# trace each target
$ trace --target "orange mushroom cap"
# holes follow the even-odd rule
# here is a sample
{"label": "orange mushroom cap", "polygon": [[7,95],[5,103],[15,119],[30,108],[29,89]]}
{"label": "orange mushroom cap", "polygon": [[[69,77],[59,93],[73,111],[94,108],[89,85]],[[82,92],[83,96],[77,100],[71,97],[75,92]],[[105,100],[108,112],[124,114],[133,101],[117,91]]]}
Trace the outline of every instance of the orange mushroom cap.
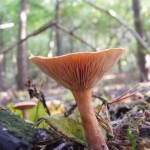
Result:
{"label": "orange mushroom cap", "polygon": [[65,87],[71,90],[74,97],[77,103],[80,113],[83,126],[88,145],[90,149],[96,149],[101,150],[103,149],[108,150],[108,148],[103,136],[99,127],[94,111],[91,104],[91,94],[92,88],[103,76],[113,65],[120,57],[121,55],[124,51],[124,49],[118,48],[119,49],[115,48],[99,52],[86,52],[70,54],[51,58],[41,57],[40,56],[30,57],[31,61],[39,67],[42,71]]}
{"label": "orange mushroom cap", "polygon": [[99,52],[87,52],[75,53],[56,57],[50,58],[43,57],[39,56],[31,56],[30,59],[33,63],[37,65],[42,71],[65,87],[69,89],[75,90],[76,89],[85,89],[92,88],[103,76],[113,65],[119,59],[121,55],[124,51],[124,49],[120,48],[112,48],[114,49],[109,49]]}

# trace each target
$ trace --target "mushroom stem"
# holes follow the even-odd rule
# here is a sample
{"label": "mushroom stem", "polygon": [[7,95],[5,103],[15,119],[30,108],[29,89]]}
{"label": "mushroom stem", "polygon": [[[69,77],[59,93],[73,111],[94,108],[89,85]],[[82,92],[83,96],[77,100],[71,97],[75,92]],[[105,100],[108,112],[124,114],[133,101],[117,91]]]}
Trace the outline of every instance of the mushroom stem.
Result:
{"label": "mushroom stem", "polygon": [[22,111],[23,119],[25,120],[29,120],[28,114],[28,110],[27,109],[23,109]]}
{"label": "mushroom stem", "polygon": [[108,148],[105,141],[100,129],[98,122],[95,115],[94,111],[92,107],[91,96],[92,98],[92,89],[85,89],[83,90],[72,90],[73,95],[77,103],[78,108],[80,113],[81,118],[83,127],[84,129],[87,142],[90,149],[103,150],[108,150]]}

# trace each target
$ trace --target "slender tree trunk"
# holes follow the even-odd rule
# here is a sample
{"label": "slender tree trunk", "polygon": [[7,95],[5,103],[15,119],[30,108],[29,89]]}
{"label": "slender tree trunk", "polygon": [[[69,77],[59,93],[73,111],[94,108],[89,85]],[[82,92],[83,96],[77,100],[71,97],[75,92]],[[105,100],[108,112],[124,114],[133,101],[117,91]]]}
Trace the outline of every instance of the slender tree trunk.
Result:
{"label": "slender tree trunk", "polygon": [[69,46],[70,52],[71,53],[75,52],[74,51],[74,42],[72,37],[71,36],[69,40],[70,44],[70,48]]}
{"label": "slender tree trunk", "polygon": [[[5,71],[6,67],[6,59],[4,54],[0,54],[0,91],[5,91],[6,89],[6,69]],[[3,49],[3,30],[0,30],[0,49]],[[2,22],[2,15],[0,15],[0,25]]]}
{"label": "slender tree trunk", "polygon": [[[146,65],[145,54],[144,49],[142,45],[140,44],[138,40],[137,41],[137,58],[138,66],[140,74],[140,81],[148,81],[148,68],[147,70],[145,63]],[[132,0],[132,5],[133,9],[134,19],[135,29],[140,36],[143,37],[144,35],[143,36],[143,31],[141,19],[140,14],[140,0]]]}
{"label": "slender tree trunk", "polygon": [[[26,48],[26,42],[21,43],[18,47],[17,56],[18,72],[17,81],[18,85],[18,89],[22,90],[25,89],[25,84],[27,77],[27,65]],[[27,0],[20,0],[20,4],[19,21],[19,32],[18,39],[20,40],[26,37],[26,19],[27,21],[26,8]]]}
{"label": "slender tree trunk", "polygon": [[118,61],[118,67],[119,73],[122,73],[122,70],[121,59]]}
{"label": "slender tree trunk", "polygon": [[[56,26],[55,30],[56,34],[56,55],[59,56],[61,55],[62,47],[61,36],[61,32]],[[55,11],[56,11],[55,18],[56,24],[59,24],[60,22],[60,15],[59,11],[60,7],[60,0],[56,0],[56,4]]]}
{"label": "slender tree trunk", "polygon": [[50,57],[51,57],[55,54],[53,52],[54,46],[54,45],[53,41],[55,37],[53,36],[55,36],[55,32],[53,32],[53,31],[55,27],[51,27],[49,31],[50,35],[49,33],[49,40],[50,38],[48,48],[49,49],[48,52],[47,56]]}

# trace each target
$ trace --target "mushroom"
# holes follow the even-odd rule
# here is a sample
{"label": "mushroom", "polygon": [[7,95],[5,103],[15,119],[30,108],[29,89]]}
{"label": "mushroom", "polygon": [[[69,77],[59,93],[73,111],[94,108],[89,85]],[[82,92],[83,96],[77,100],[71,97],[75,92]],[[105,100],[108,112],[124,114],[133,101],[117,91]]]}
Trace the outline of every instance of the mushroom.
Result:
{"label": "mushroom", "polygon": [[64,86],[65,88],[70,89],[76,101],[80,114],[82,122],[83,127],[85,132],[85,136],[89,147],[90,149],[103,150],[108,150],[106,143],[102,134],[92,106],[91,100],[92,94],[92,89],[95,85],[102,77],[113,65],[119,58],[124,51],[124,49],[120,48],[116,48],[112,49],[108,49],[100,52],[86,52],[76,53],[55,57],[51,58],[47,58],[39,56],[34,56],[30,57],[30,60],[35,64],[46,74]]}
{"label": "mushroom", "polygon": [[35,102],[31,101],[23,101],[25,102],[20,102],[16,103],[13,107],[14,109],[18,109],[22,111],[23,119],[25,120],[29,120],[28,113],[28,109],[31,108],[35,107],[37,104]]}

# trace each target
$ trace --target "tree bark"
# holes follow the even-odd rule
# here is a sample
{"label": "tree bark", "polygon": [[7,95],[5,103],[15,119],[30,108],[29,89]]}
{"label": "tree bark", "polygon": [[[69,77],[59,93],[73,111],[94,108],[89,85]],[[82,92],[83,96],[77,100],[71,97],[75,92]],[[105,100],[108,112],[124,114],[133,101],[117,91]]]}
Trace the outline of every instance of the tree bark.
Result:
{"label": "tree bark", "polygon": [[123,71],[121,63],[121,58],[118,62],[118,67],[119,73],[122,73],[123,72],[122,69]]}
{"label": "tree bark", "polygon": [[[60,56],[61,54],[62,48],[62,44],[61,40],[62,40],[61,36],[61,32],[56,26],[55,30],[56,34],[56,56]],[[60,6],[60,0],[56,0],[56,4],[55,11],[56,11],[55,18],[56,24],[58,24],[59,26],[60,20],[60,12],[59,14]]]}
{"label": "tree bark", "polygon": [[[6,69],[5,71],[6,67],[6,59],[4,54],[0,54],[0,91],[5,91],[6,89]],[[3,44],[4,46],[3,39],[3,30],[0,30],[0,49],[3,49]],[[2,15],[0,15],[0,25],[2,22]]]}
{"label": "tree bark", "polygon": [[[137,58],[138,66],[140,74],[140,81],[148,81],[148,69],[146,67],[145,52],[144,52],[145,50],[139,41],[137,39]],[[134,23],[136,32],[143,38],[144,37],[143,33],[143,29],[140,15],[140,1],[138,0],[132,0],[133,13],[134,17]]]}
{"label": "tree bark", "polygon": [[[25,84],[27,77],[27,65],[26,48],[26,43],[25,41],[23,42],[19,45],[18,44],[17,57],[18,73],[17,79],[18,89],[23,90],[25,89]],[[26,36],[26,19],[27,21],[26,8],[27,0],[20,0],[20,4],[19,21],[19,30],[18,39],[21,40],[25,38]]]}
{"label": "tree bark", "polygon": [[72,37],[71,36],[69,41],[70,43],[69,47],[70,53],[74,53],[74,42]]}

